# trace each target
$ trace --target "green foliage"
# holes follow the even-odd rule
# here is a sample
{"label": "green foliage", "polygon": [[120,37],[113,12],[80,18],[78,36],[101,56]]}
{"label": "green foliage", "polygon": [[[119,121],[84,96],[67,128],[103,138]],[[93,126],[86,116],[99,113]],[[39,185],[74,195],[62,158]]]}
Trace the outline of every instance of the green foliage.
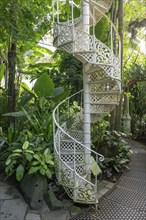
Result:
{"label": "green foliage", "polygon": [[13,143],[16,137],[15,135],[17,135],[14,129],[14,127],[15,126],[11,125],[10,126],[8,129],[7,133],[3,131],[2,127],[0,127],[0,164],[1,168],[4,168],[5,166],[5,161],[9,155],[15,148],[12,143]]}
{"label": "green foliage", "polygon": [[12,145],[15,149],[10,153],[6,160],[6,164],[5,171],[8,176],[11,176],[15,171],[17,181],[21,181],[27,171],[30,175],[37,172],[38,172],[43,175],[45,175],[50,179],[51,179],[54,172],[54,162],[53,155],[47,144],[41,135],[39,136],[33,134],[28,130],[23,130],[20,134],[16,142],[12,143]]}
{"label": "green foliage", "polygon": [[41,32],[42,36],[43,36],[47,29],[47,27],[46,23],[48,23],[48,27],[49,27],[49,23],[47,18],[48,8],[50,9],[50,7],[47,0],[42,1],[40,0],[32,1],[34,0],[27,1],[23,1],[23,2],[19,0],[15,1],[11,1],[9,0],[7,1],[2,1],[1,4],[1,14],[0,12],[1,27],[0,34],[3,40],[5,40],[9,37],[11,37],[14,39],[22,37],[26,37],[32,39],[36,38]]}
{"label": "green foliage", "polygon": [[116,155],[115,156],[112,152],[110,156],[111,157],[105,157],[105,160],[101,163],[100,164],[100,165],[103,170],[109,169],[113,169],[115,172],[119,172],[123,170],[124,169],[129,169],[128,165],[130,157],[130,156],[132,153],[132,152],[126,142],[122,139],[120,134],[118,134],[118,135],[120,139],[117,141],[113,143],[117,149]]}
{"label": "green foliage", "polygon": [[135,137],[140,135],[140,136],[144,134],[144,132],[139,130],[141,128],[143,131],[143,125],[141,126],[139,125],[144,123],[144,119],[146,112],[145,103],[146,105],[146,65],[144,64],[131,63],[130,67],[131,68],[124,72],[123,82],[125,83],[124,89],[126,94],[128,94],[130,102],[130,111],[131,121],[132,127],[131,125],[132,131],[132,133]]}
{"label": "green foliage", "polygon": [[5,64],[0,64],[0,83],[4,75]]}
{"label": "green foliage", "polygon": [[2,103],[0,106],[0,126],[4,126],[5,124],[5,122],[3,118],[2,117],[3,114],[7,112],[7,91],[4,89],[0,87],[0,103]]}
{"label": "green foliage", "polygon": [[132,110],[131,114],[133,117],[134,119],[135,115],[137,119],[141,121],[143,117],[146,113],[146,107],[145,109],[146,101],[146,82],[138,82],[140,83],[136,83],[130,88],[131,96],[131,106]]}
{"label": "green foliage", "polygon": [[[102,42],[107,44],[109,31],[110,29],[110,24],[104,16],[100,21],[100,22],[97,23],[95,27],[95,34],[96,38],[102,41]],[[91,35],[93,31],[91,27]]]}
{"label": "green foliage", "polygon": [[107,131],[107,129],[108,125],[110,124],[103,119],[102,119],[92,127],[92,137],[94,149],[96,146],[96,151],[101,154],[105,157],[105,160],[104,161],[100,163],[100,167],[104,170],[109,167],[113,169],[117,172],[121,171],[123,167],[124,167],[128,168],[127,164],[129,161],[129,157],[131,153],[130,147],[126,145],[128,144],[123,140],[122,135],[122,134],[115,131]]}
{"label": "green foliage", "polygon": [[46,97],[46,98],[52,95],[52,94],[54,90],[54,83],[53,83],[51,78],[45,73],[41,75],[37,80],[35,84],[33,90],[34,88],[35,93],[40,97]]}
{"label": "green foliage", "polygon": [[50,74],[52,78],[53,76],[54,85],[55,83],[56,87],[62,87],[66,90],[71,89],[72,91],[72,93],[74,93],[82,89],[83,88],[82,63],[70,54],[67,53],[63,51],[57,51],[54,55],[52,68],[50,70]]}
{"label": "green foliage", "polygon": [[133,138],[145,138],[146,136],[146,113],[143,117],[143,120],[139,121],[140,120],[135,121],[133,118],[132,122],[132,128]]}
{"label": "green foliage", "polygon": [[[17,181],[21,181],[24,175],[27,173],[31,175],[34,173],[38,172],[43,175],[50,179],[54,172],[54,160],[52,152],[53,150],[53,133],[52,114],[54,107],[63,99],[70,94],[68,92],[64,92],[64,89],[60,87],[55,89],[52,81],[49,76],[45,74],[44,78],[40,80],[40,78],[36,81],[37,85],[35,88],[35,92],[32,92],[25,84],[21,85],[24,92],[30,96],[29,102],[25,102],[25,107],[22,107],[21,97],[23,97],[22,92],[20,96],[19,108],[21,108],[21,111],[9,113],[4,114],[8,117],[12,116],[16,118],[16,125],[17,129],[15,130],[13,125],[9,126],[7,132],[3,132],[1,128],[0,133],[0,166],[4,169],[8,177],[15,173]],[[44,79],[48,82],[46,86],[50,88],[47,93],[43,93],[40,88],[43,84]],[[36,93],[37,93],[42,96],[37,97]]]}
{"label": "green foliage", "polygon": [[101,118],[101,119],[97,121],[98,122],[92,124],[91,128],[91,132],[92,142],[97,148],[98,150],[98,148],[103,142],[106,130],[109,128],[109,122],[103,118]]}
{"label": "green foliage", "polygon": [[[130,69],[133,69],[133,64],[144,65],[146,61],[145,58],[145,52],[144,47],[145,43],[145,36],[144,32],[145,22],[143,22],[143,26],[137,25],[134,26],[134,24],[138,24],[140,22],[144,21],[145,17],[145,1],[143,0],[138,1],[134,0],[126,0],[124,6],[124,53],[124,78],[125,76],[125,72],[130,71]],[[141,46],[142,40],[143,42],[143,49]]]}

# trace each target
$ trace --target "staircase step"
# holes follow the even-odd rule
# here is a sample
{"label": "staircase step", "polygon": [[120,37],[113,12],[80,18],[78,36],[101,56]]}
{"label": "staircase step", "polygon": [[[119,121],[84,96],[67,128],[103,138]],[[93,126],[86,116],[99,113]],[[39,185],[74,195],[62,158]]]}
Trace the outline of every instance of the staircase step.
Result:
{"label": "staircase step", "polygon": [[[84,139],[84,135],[82,130],[70,129],[66,132],[69,134],[69,135],[78,141],[82,143]],[[60,139],[63,141],[68,142],[66,141],[70,142],[68,141],[75,142],[65,134],[66,135],[62,135],[64,136]]]}
{"label": "staircase step", "polygon": [[60,140],[60,147],[61,151],[68,150],[72,150],[73,152],[74,148],[74,144],[76,148],[76,150],[80,151],[83,150],[83,146],[81,144],[77,143],[72,140],[68,139],[63,139],[65,140]]}
{"label": "staircase step", "polygon": [[[60,155],[64,154],[65,155],[70,155],[74,156],[74,150],[70,149],[69,150],[67,149],[63,150],[61,150]],[[84,155],[84,151],[82,150],[76,150],[75,153],[75,155]]]}
{"label": "staircase step", "polygon": [[89,81],[88,84],[95,84],[108,83],[112,83],[114,81],[110,78],[102,78],[97,80],[91,81]]}
{"label": "staircase step", "polygon": [[[63,161],[68,164],[69,163],[74,163],[74,155],[70,154],[61,154],[60,156]],[[77,154],[76,153],[75,158],[76,163],[80,163],[84,162],[84,155],[82,154]]]}
{"label": "staircase step", "polygon": [[113,110],[116,105],[114,102],[114,105],[109,105],[111,104],[105,105],[101,104],[103,105],[92,105],[91,107],[91,111],[90,112],[92,115],[97,114],[108,114]]}
{"label": "staircase step", "polygon": [[60,138],[61,142],[73,143],[77,143],[73,140],[68,138],[63,139],[65,138],[61,139]]}
{"label": "staircase step", "polygon": [[66,45],[69,45],[75,42],[73,41],[68,41],[66,42],[65,42],[59,45],[61,46],[58,47],[62,47]]}
{"label": "staircase step", "polygon": [[107,91],[95,92],[91,92],[88,94],[92,95],[96,95],[94,96],[99,95],[107,95],[105,94],[110,95],[118,95],[121,93],[117,90],[118,91],[114,91],[110,90],[112,91]]}
{"label": "staircase step", "polygon": [[91,105],[115,105],[119,102],[114,101],[116,102],[109,102],[111,101],[107,102],[103,101],[104,102],[100,101],[95,101],[97,102],[90,102]]}

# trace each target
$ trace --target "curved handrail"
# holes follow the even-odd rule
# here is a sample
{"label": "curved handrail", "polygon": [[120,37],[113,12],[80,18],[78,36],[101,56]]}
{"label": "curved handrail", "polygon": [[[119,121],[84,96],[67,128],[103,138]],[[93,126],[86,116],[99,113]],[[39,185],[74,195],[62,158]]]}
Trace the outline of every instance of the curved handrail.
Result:
{"label": "curved handrail", "polygon": [[[102,15],[102,16],[106,18],[111,25],[115,32],[118,38],[119,42],[119,54],[118,52],[119,56],[118,54],[119,58],[119,62],[120,68],[121,66],[121,41],[120,36],[115,26],[112,21],[108,18],[108,16],[99,9],[99,6],[103,8],[108,9],[111,7],[112,1],[111,2],[108,7],[109,8],[106,8],[99,3],[95,1],[97,0],[89,0],[88,2],[90,3],[90,2],[94,4],[97,11],[99,11]],[[74,29],[78,29],[74,27],[76,26],[76,24],[81,21],[82,17],[81,15],[77,18],[73,20],[77,22],[72,23],[64,22],[59,23],[57,24],[64,26],[68,26],[69,24],[70,28],[72,25]],[[112,56],[114,60],[118,59],[113,53],[111,49],[108,47],[98,39],[97,38],[95,39],[101,42],[99,43],[101,43],[106,47],[108,48],[106,49],[109,49],[112,54]],[[83,33],[84,36],[86,34],[87,36],[87,33],[83,32],[80,28],[79,31]],[[91,37],[90,33],[88,37],[90,36]],[[87,1],[85,0],[84,0],[86,3]],[[104,2],[103,0],[102,2]]]}
{"label": "curved handrail", "polygon": [[[58,35],[58,39],[63,36],[64,38],[64,31],[68,28],[70,33],[70,37],[67,41],[65,37],[65,44],[69,43],[70,41],[74,41],[80,45],[80,47],[82,50],[79,50],[74,51],[74,55],[76,53],[82,57],[88,62],[94,64],[109,66],[113,67],[115,70],[116,68],[117,76],[111,75],[110,76],[114,78],[119,80],[120,78],[120,63],[118,57],[117,57],[112,53],[111,49],[98,39],[91,35],[86,33],[79,29],[71,25],[68,27],[68,25],[60,24],[60,23],[56,25],[60,27],[59,30],[61,33],[62,34]],[[93,55],[88,57],[83,55],[85,51],[82,49],[85,49],[81,47],[84,47],[80,44],[81,38],[78,38],[79,35],[82,36],[82,39],[88,38],[90,42],[89,48],[91,49],[89,51],[88,49],[87,53],[91,53]],[[106,53],[100,54],[99,53],[98,59],[103,60],[99,62],[100,61],[95,60],[95,62],[93,62],[93,58],[91,57],[95,54],[98,54],[98,50],[93,46],[98,47],[100,47],[100,50],[106,50]],[[62,47],[63,43],[61,42],[60,41],[58,47]],[[74,36],[71,35],[72,31],[72,28],[74,28]],[[109,75],[108,71],[107,74]],[[65,29],[63,28],[66,27]]]}
{"label": "curved handrail", "polygon": [[98,7],[98,3],[94,0],[89,0],[92,2],[96,5],[97,5],[96,9],[106,18],[113,28],[117,35],[119,39],[119,57],[121,54],[121,39],[119,34],[116,28],[116,27],[113,22],[109,19],[107,15],[102,12]]}
{"label": "curved handrail", "polygon": [[104,156],[89,148],[85,145],[81,143],[74,138],[65,131],[57,121],[55,115],[57,110],[60,106],[71,98],[78,94],[82,92],[84,90],[81,90],[76,93],[72,95],[65,99],[57,105],[53,111],[53,118],[54,122],[56,125],[58,129],[59,129],[72,140],[76,143],[80,144],[80,145],[88,150],[89,150],[96,155],[100,157],[99,160],[102,161],[104,160]]}

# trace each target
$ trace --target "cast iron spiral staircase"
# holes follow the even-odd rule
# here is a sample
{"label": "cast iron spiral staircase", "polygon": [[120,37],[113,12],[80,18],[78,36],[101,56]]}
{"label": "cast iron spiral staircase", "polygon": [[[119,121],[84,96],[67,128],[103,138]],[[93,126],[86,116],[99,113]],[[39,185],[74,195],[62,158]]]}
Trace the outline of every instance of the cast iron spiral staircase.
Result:
{"label": "cast iron spiral staircase", "polygon": [[[83,31],[82,16],[74,19],[73,12],[75,5],[73,0],[70,0],[70,6],[71,10],[68,14],[68,18],[66,22],[60,22],[60,8],[66,5],[66,0],[53,0],[54,28],[54,46],[74,55],[78,59],[82,62],[85,68],[85,74],[87,74],[88,80],[91,123],[99,119],[100,115],[109,114],[119,102],[121,89],[120,70],[120,59],[113,54],[113,49],[108,47],[93,35],[88,34]],[[84,142],[84,133],[83,129],[84,115],[84,110],[82,103],[83,98],[82,95],[83,91],[79,91],[79,92],[62,101],[53,111],[54,133],[54,151],[56,163],[56,175],[59,182],[62,185],[69,196],[75,202],[91,204],[95,204],[98,202],[97,195],[97,177],[100,172],[98,165],[99,161],[105,160],[103,156],[89,148]],[[89,19],[90,26],[95,26],[111,7],[112,0],[89,0],[90,14],[90,21]],[[73,101],[78,99],[78,104]]]}

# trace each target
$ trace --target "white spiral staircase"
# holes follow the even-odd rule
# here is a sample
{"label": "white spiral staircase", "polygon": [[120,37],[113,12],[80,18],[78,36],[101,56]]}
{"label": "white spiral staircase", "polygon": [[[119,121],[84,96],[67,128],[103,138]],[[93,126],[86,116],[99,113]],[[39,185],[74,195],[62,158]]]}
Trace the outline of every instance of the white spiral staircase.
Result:
{"label": "white spiral staircase", "polygon": [[[114,55],[112,48],[109,48],[99,40],[95,38],[95,34],[91,35],[83,31],[83,15],[81,14],[79,18],[74,18],[74,12],[73,12],[75,5],[73,0],[70,0],[70,12],[68,12],[68,18],[66,22],[60,22],[60,10],[66,5],[66,0],[53,0],[54,30],[54,46],[72,54],[84,64],[84,73],[87,77],[89,96],[89,111],[91,122],[97,121],[101,114],[109,114],[119,102],[121,89],[120,68],[120,59]],[[82,103],[83,98],[81,90],[79,92],[64,100],[55,108],[53,113],[54,129],[54,149],[56,164],[56,175],[59,182],[62,185],[69,196],[75,202],[91,204],[95,204],[99,201],[97,199],[98,183],[97,178],[99,171],[98,162],[104,160],[103,156],[89,148],[84,141],[84,137],[85,135],[83,129],[85,108],[84,110]],[[89,26],[95,26],[110,8],[113,0],[88,0],[90,9],[90,15]],[[78,104],[73,101],[78,100]]]}

